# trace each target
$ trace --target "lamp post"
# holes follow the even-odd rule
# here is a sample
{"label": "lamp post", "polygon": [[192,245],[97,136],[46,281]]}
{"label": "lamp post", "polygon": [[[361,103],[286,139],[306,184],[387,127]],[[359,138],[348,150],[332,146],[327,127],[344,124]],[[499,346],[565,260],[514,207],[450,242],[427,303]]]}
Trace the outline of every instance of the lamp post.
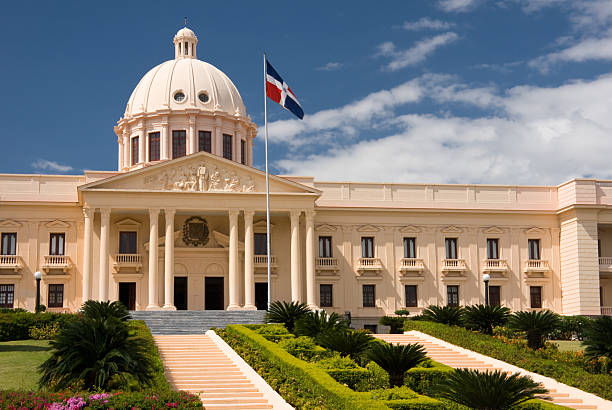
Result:
{"label": "lamp post", "polygon": [[489,306],[489,284],[490,276],[489,274],[485,274],[483,275],[483,279],[485,286],[485,306]]}
{"label": "lamp post", "polygon": [[34,275],[35,278],[37,283],[36,298],[36,302],[35,313],[39,313],[40,303],[40,283],[42,278],[42,274],[40,271],[36,271]]}

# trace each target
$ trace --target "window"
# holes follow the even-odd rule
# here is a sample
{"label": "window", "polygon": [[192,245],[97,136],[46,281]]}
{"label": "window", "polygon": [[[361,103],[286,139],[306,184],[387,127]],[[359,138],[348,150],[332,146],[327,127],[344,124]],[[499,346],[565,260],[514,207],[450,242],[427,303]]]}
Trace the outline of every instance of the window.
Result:
{"label": "window", "polygon": [[242,164],[246,164],[246,142],[243,140],[241,140],[240,148],[241,154],[241,162]]}
{"label": "window", "polygon": [[542,287],[540,286],[530,286],[530,307],[533,308],[541,308],[542,306]]}
{"label": "window", "polygon": [[232,135],[224,134],[223,135],[223,158],[227,159],[232,160]]}
{"label": "window", "polygon": [[375,307],[375,285],[371,285],[367,284],[369,285],[362,285],[363,305],[363,307]]}
{"label": "window", "polygon": [[328,258],[332,257],[332,237],[330,236],[319,236],[319,257],[324,258]]}
{"label": "window", "polygon": [[1,255],[16,255],[17,233],[2,233],[1,238]]}
{"label": "window", "polygon": [[602,240],[598,239],[598,257],[601,257],[601,241]]}
{"label": "window", "polygon": [[538,239],[529,239],[528,242],[528,247],[529,259],[532,260],[539,260],[540,258],[540,240]]}
{"label": "window", "polygon": [[178,158],[186,155],[186,130],[173,130],[172,133],[172,150],[173,158]]}
{"label": "window", "polygon": [[265,233],[255,233],[254,236],[254,254],[257,255],[267,255],[267,234]]}
{"label": "window", "polygon": [[450,306],[459,306],[459,286],[457,285],[450,285],[448,286],[447,287],[447,305]]}
{"label": "window", "polygon": [[212,149],[211,144],[211,132],[209,131],[199,131],[198,134],[198,151],[204,151],[210,153],[211,153]]}
{"label": "window", "polygon": [[139,160],[139,137],[133,137],[131,140],[131,145],[132,165],[138,164]]}
{"label": "window", "polygon": [[333,285],[331,284],[321,284],[320,287],[320,301],[319,306],[322,307],[332,307],[333,305],[333,294],[332,296]]}
{"label": "window", "polygon": [[137,232],[131,231],[121,231],[119,234],[119,254],[137,254]]}
{"label": "window", "polygon": [[13,308],[14,304],[14,284],[0,284],[0,308]]}
{"label": "window", "polygon": [[405,306],[408,307],[417,307],[417,285],[405,285]]}
{"label": "window", "polygon": [[404,258],[416,258],[416,241],[414,237],[403,238],[404,252]]}
{"label": "window", "polygon": [[372,333],[377,333],[377,325],[375,324],[364,324],[363,326],[364,330],[366,330]]}
{"label": "window", "polygon": [[498,239],[496,238],[488,238],[487,241],[487,259],[499,259],[498,243]]}
{"label": "window", "polygon": [[501,287],[499,286],[489,286],[489,304],[492,306],[500,306],[501,304]]}
{"label": "window", "polygon": [[160,133],[158,132],[154,132],[149,134],[149,161],[156,161],[160,160]]}
{"label": "window", "polygon": [[446,252],[446,259],[457,259],[457,238],[446,238],[445,240]]}
{"label": "window", "polygon": [[200,93],[199,93],[198,97],[201,102],[203,103],[207,103],[209,100],[208,94],[204,92]]}
{"label": "window", "polygon": [[361,238],[362,258],[374,258],[374,238],[372,237],[363,237]]}
{"label": "window", "polygon": [[184,101],[186,96],[185,95],[184,93],[179,91],[174,94],[174,100],[180,103],[180,102]]}
{"label": "window", "polygon": [[65,249],[65,233],[50,233],[50,240],[49,255],[64,255]]}
{"label": "window", "polygon": [[188,55],[189,46],[187,41],[186,43],[185,41],[184,45],[185,55]]}
{"label": "window", "polygon": [[49,284],[48,291],[48,307],[52,308],[63,307],[63,303],[64,285],[62,284]]}

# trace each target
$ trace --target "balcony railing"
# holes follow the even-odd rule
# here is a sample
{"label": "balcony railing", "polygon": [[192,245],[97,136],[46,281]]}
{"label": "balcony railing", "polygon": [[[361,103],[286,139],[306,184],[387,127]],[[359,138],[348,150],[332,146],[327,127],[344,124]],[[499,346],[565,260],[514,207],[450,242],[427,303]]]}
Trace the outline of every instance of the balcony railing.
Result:
{"label": "balcony railing", "polygon": [[316,265],[316,270],[321,271],[336,271],[340,268],[338,266],[338,262],[337,258],[331,257],[317,257],[315,261]]}
{"label": "balcony railing", "polygon": [[601,315],[610,316],[612,316],[612,306],[602,306],[600,307],[601,311]]}
{"label": "balcony railing", "polygon": [[[267,255],[254,255],[254,268],[258,269],[267,268],[267,264],[268,260]],[[270,266],[274,268],[277,267],[277,258],[275,255],[271,255],[270,258]]]}
{"label": "balcony railing", "polygon": [[18,255],[0,255],[0,269],[11,269],[17,272],[23,267],[23,263],[21,257]]}
{"label": "balcony railing", "polygon": [[47,272],[53,269],[60,269],[66,272],[72,267],[72,263],[68,255],[45,255],[43,264],[41,268]]}
{"label": "balcony railing", "polygon": [[402,258],[400,261],[399,271],[405,274],[408,273],[414,272],[418,273],[423,272],[425,268],[423,259],[417,258]]}
{"label": "balcony railing", "polygon": [[380,258],[359,258],[357,264],[357,271],[363,272],[364,271],[378,271],[382,270],[382,263]]}
{"label": "balcony railing", "polygon": [[502,259],[485,259],[483,262],[483,269],[482,267],[483,272],[505,272],[509,270],[508,265],[506,260]]}
{"label": "balcony railing", "polygon": [[611,272],[612,272],[612,257],[599,257],[599,267],[600,271]]}
{"label": "balcony railing", "polygon": [[550,271],[550,269],[549,264],[547,260],[534,260],[530,259],[525,262],[525,273],[546,273]]}
{"label": "balcony railing", "polygon": [[142,259],[140,254],[114,254],[114,262],[113,267],[116,272],[118,272],[122,269],[134,269],[139,272],[142,267]]}
{"label": "balcony railing", "polygon": [[441,271],[446,272],[459,271],[459,272],[468,270],[467,269],[467,265],[464,259],[444,259],[442,260],[442,264]]}

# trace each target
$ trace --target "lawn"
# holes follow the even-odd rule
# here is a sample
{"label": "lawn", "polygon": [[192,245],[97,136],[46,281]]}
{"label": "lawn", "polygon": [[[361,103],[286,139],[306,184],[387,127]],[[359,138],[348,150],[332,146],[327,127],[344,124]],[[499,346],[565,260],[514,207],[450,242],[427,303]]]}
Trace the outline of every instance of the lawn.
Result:
{"label": "lawn", "polygon": [[49,341],[43,340],[20,340],[18,341],[0,342],[0,390],[14,389],[17,390],[38,390],[38,384],[39,374],[37,367],[52,354],[49,345]]}
{"label": "lawn", "polygon": [[551,340],[552,343],[554,343],[558,345],[559,351],[571,351],[575,352],[584,350],[584,347],[581,341],[575,340],[577,341],[559,340]]}

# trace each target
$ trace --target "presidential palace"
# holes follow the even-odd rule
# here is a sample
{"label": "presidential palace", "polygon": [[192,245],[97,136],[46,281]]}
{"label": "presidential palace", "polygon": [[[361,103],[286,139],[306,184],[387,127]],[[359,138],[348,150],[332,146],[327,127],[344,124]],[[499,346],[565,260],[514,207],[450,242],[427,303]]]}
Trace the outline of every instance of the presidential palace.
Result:
{"label": "presidential palace", "polygon": [[114,128],[118,143],[117,171],[86,171],[81,175],[0,174],[0,307],[34,309],[36,294],[35,272],[41,272],[41,302],[51,311],[76,311],[84,300],[120,300],[132,310],[265,310],[269,285],[273,300],[296,301],[342,314],[348,311],[363,323],[377,323],[376,318],[403,308],[415,313],[430,305],[465,305],[485,302],[484,276],[489,275],[490,303],[504,305],[514,310],[549,309],[562,314],[612,315],[612,181],[575,179],[556,186],[464,185],[397,183],[329,182],[303,176],[270,176],[271,208],[270,284],[267,277],[265,173],[253,167],[253,141],[258,133],[233,82],[217,68],[197,58],[197,36],[185,27],[174,36],[174,58],[155,66],[141,79],[128,100],[125,113]]}

